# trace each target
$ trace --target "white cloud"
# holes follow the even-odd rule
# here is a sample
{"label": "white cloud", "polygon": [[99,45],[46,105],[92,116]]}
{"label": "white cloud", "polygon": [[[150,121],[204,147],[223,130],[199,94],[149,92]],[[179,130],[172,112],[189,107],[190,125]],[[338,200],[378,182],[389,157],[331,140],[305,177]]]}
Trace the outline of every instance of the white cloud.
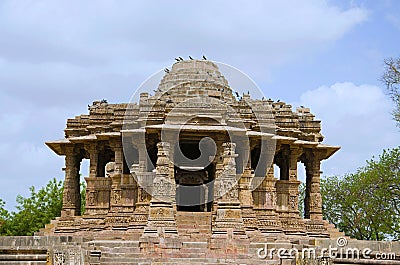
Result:
{"label": "white cloud", "polygon": [[234,65],[262,81],[267,75],[270,68],[316,52],[337,41],[368,18],[368,12],[362,8],[355,7],[340,9],[328,1],[241,1],[234,4],[230,1],[98,1],[94,2],[70,1],[0,1],[0,134],[5,140],[0,145],[0,156],[3,171],[1,177],[3,191],[0,196],[9,203],[13,201],[16,194],[26,192],[28,186],[41,184],[55,175],[59,176],[62,160],[44,146],[44,141],[60,138],[67,118],[87,112],[86,106],[93,100],[105,98],[112,102],[128,101],[134,89],[149,75],[173,62],[174,57],[191,55],[200,59],[203,53],[211,59]]}
{"label": "white cloud", "polygon": [[381,88],[371,85],[356,85],[350,82],[338,83],[331,86],[324,86],[303,93],[300,99],[300,104],[311,108],[312,113],[316,114],[316,119],[322,120],[322,132],[325,137],[324,142],[329,144],[342,146],[341,150],[332,157],[323,163],[323,167],[325,175],[342,174],[355,171],[356,168],[365,165],[365,161],[380,154],[383,149],[396,147],[400,141],[400,133],[391,116],[392,103],[385,95]]}
{"label": "white cloud", "polygon": [[358,24],[366,20],[368,13],[365,9],[355,7],[343,10],[325,1],[310,0],[306,1],[255,1],[249,2],[243,1],[233,4],[229,1],[205,1],[197,2],[175,1],[149,1],[141,2],[125,1],[114,1],[98,2],[94,4],[70,1],[12,2],[3,3],[0,14],[1,25],[9,25],[0,31],[4,37],[0,43],[2,48],[2,56],[10,60],[37,62],[65,62],[90,67],[102,65],[115,66],[122,58],[133,59],[138,63],[149,60],[158,61],[162,58],[171,58],[192,52],[209,54],[219,58],[233,57],[244,58],[248,57],[268,59],[267,63],[273,63],[297,54],[302,51],[323,47],[328,42],[337,40]]}
{"label": "white cloud", "polygon": [[386,19],[396,28],[399,30],[400,30],[400,21],[399,14],[395,14],[391,13],[393,14],[388,14],[386,15]]}

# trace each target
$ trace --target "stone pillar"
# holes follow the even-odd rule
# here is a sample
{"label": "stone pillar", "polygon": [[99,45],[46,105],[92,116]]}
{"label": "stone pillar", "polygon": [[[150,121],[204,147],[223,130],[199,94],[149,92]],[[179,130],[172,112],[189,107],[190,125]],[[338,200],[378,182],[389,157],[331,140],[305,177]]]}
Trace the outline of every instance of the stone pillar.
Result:
{"label": "stone pillar", "polygon": [[115,174],[122,174],[123,172],[123,152],[122,143],[117,141],[112,144],[112,148],[115,153]]}
{"label": "stone pillar", "polygon": [[97,147],[97,143],[92,143],[88,144],[85,144],[85,147],[89,154],[90,161],[89,176],[90,177],[97,177],[98,173],[98,169],[99,163],[98,164],[99,157],[99,153]]}
{"label": "stone pillar", "polygon": [[295,217],[296,218],[300,216],[299,213],[298,205],[299,195],[299,189],[300,181],[298,181],[297,177],[298,173],[297,164],[302,153],[302,149],[300,148],[295,147],[291,146],[290,148],[290,152],[288,164],[289,178],[290,187],[289,196],[289,213],[291,217]]}
{"label": "stone pillar", "polygon": [[110,176],[112,180],[112,186],[110,202],[110,211],[115,213],[123,211],[122,210],[122,194],[121,183],[123,163],[123,153],[122,146],[121,142],[116,141],[111,143],[111,147],[114,152],[115,155],[114,160],[114,170],[112,175]]}
{"label": "stone pillar", "polygon": [[241,203],[242,215],[244,224],[247,231],[254,231],[258,229],[258,225],[256,216],[253,207],[252,183],[254,177],[254,173],[251,168],[251,160],[250,155],[248,160],[243,173],[242,172],[241,177],[239,180],[239,199]]}
{"label": "stone pillar", "polygon": [[276,185],[277,193],[277,208],[285,234],[303,234],[305,231],[304,223],[300,217],[298,207],[298,203],[299,187],[300,181],[297,180],[297,163],[302,153],[302,149],[295,146],[288,146],[282,150],[281,155],[278,160],[281,171],[281,179],[277,181]]}
{"label": "stone pillar", "polygon": [[65,153],[65,177],[63,195],[63,202],[61,216],[62,218],[66,218],[80,215],[81,198],[80,193],[80,177],[79,173],[80,165],[80,159],[74,146],[66,146]]}
{"label": "stone pillar", "polygon": [[320,189],[320,165],[321,159],[319,155],[314,152],[313,155],[310,155],[305,163],[306,171],[306,185],[305,208],[305,218],[313,220],[322,220],[323,217],[322,212],[322,201]]}
{"label": "stone pillar", "polygon": [[176,207],[174,207],[175,194],[176,188],[173,173],[171,170],[171,163],[169,153],[170,145],[166,142],[160,142],[157,144],[158,150],[157,157],[156,174],[153,183],[152,197],[150,203],[149,216],[147,224],[144,231],[144,237],[156,237],[158,238],[173,237],[177,235],[176,219],[175,220],[176,211]]}
{"label": "stone pillar", "polygon": [[228,142],[223,144],[224,149],[223,160],[223,167],[222,174],[219,178],[219,182],[215,184],[215,195],[218,199],[216,205],[216,216],[212,226],[213,238],[248,238],[245,233],[244,226],[239,198],[239,195],[236,171],[236,164],[235,159],[237,155],[235,153],[235,143]]}
{"label": "stone pillar", "polygon": [[266,176],[260,185],[253,191],[254,201],[254,210],[256,214],[258,221],[258,229],[263,233],[270,235],[274,234],[278,234],[282,232],[281,222],[276,211],[277,201],[277,197],[275,185],[277,180],[274,176],[274,167],[272,164],[268,171]]}
{"label": "stone pillar", "polygon": [[305,154],[303,163],[304,162],[306,170],[306,181],[305,208],[305,224],[308,235],[312,237],[329,237],[327,222],[323,220],[322,207],[322,200],[320,190],[320,163],[324,156],[322,151],[309,149]]}
{"label": "stone pillar", "polygon": [[223,174],[223,152],[224,154],[223,142],[221,139],[217,139],[216,142],[217,150],[216,155],[214,160],[215,166],[215,176],[213,188],[213,194],[211,194],[213,203],[212,204],[212,210],[211,208],[212,214],[212,219],[215,220],[216,216],[216,212],[217,202],[220,198],[218,196],[217,191],[217,187],[219,187],[221,182],[221,177]]}
{"label": "stone pillar", "polygon": [[145,131],[133,135],[132,140],[133,145],[137,147],[139,158],[139,163],[138,168],[134,169],[134,174],[138,187],[137,192],[137,196],[134,215],[133,216],[133,220],[130,225],[134,229],[141,231],[147,224],[151,197],[150,190],[152,189],[153,181],[155,173],[151,172],[147,172],[148,161],[148,157],[145,142]]}

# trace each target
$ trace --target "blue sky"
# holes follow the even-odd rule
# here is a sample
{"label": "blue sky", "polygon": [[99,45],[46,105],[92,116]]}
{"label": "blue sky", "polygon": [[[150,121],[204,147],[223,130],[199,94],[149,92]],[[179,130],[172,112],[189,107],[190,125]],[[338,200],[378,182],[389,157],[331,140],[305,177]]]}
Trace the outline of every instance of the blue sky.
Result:
{"label": "blue sky", "polygon": [[400,26],[400,1],[324,1],[310,0],[306,1],[66,1],[0,1],[0,157],[2,170],[0,174],[1,196],[12,209],[17,194],[28,195],[28,186],[44,186],[51,177],[63,179],[63,158],[56,155],[44,145],[45,141],[62,138],[67,118],[87,112],[87,105],[93,101],[105,98],[111,103],[127,102],[136,89],[149,75],[171,65],[176,56],[201,58],[204,53],[209,59],[232,65],[249,75],[263,91],[266,96],[290,103],[295,107],[301,105],[307,106],[321,121],[326,143],[342,146],[340,151],[323,164],[324,175],[342,174],[353,171],[374,155],[378,155],[383,149],[397,146],[400,139],[399,130],[392,121],[390,113],[392,106],[379,79],[382,73],[384,58],[399,56]]}

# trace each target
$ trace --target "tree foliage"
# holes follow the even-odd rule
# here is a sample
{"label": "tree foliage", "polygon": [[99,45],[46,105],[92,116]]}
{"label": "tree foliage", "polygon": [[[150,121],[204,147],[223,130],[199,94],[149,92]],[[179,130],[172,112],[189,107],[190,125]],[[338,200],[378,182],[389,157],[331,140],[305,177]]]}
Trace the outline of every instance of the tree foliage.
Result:
{"label": "tree foliage", "polygon": [[358,169],[356,173],[350,174],[341,177],[333,176],[321,180],[321,192],[323,199],[323,207],[324,217],[347,235],[358,239],[369,240],[381,240],[385,239],[400,240],[400,147],[389,150],[384,150],[377,160],[372,159],[368,161],[366,166]]}
{"label": "tree foliage", "polygon": [[395,107],[393,111],[393,115],[395,120],[396,121],[398,126],[400,126],[400,58],[389,58],[384,61],[385,65],[384,74],[383,72],[382,80],[386,86],[388,92],[395,105]]}
{"label": "tree foliage", "polygon": [[86,185],[84,180],[83,183],[82,181],[80,185],[81,193],[81,215],[84,215],[85,211],[86,203]]}
{"label": "tree foliage", "polygon": [[0,230],[2,226],[8,219],[9,217],[9,212],[4,208],[5,204],[5,203],[1,198],[0,201]]}
{"label": "tree foliage", "polygon": [[304,218],[304,213],[305,209],[304,204],[306,192],[306,184],[303,182],[301,182],[298,189],[299,189],[299,196],[298,201],[299,199],[298,207],[298,211],[299,209],[300,216]]}
{"label": "tree foliage", "polygon": [[18,195],[16,201],[18,202],[16,207],[17,211],[9,213],[3,208],[5,202],[0,203],[0,215],[3,209],[5,216],[0,216],[0,218],[3,218],[3,223],[0,228],[0,235],[32,235],[41,228],[42,228],[53,219],[60,215],[62,207],[62,200],[63,182],[53,179],[48,182],[46,186],[37,191],[33,186],[30,189],[31,194],[28,198]]}

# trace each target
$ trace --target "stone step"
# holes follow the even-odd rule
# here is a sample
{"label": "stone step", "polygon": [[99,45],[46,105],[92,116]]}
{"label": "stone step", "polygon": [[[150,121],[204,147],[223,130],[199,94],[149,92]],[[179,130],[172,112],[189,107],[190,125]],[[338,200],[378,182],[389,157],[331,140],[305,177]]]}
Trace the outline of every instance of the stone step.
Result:
{"label": "stone step", "polygon": [[0,257],[0,261],[46,261],[47,255],[48,254],[1,254]]}
{"label": "stone step", "polygon": [[[248,265],[253,264],[262,264],[259,259],[241,259],[219,258],[161,258],[154,260],[151,264],[191,264],[189,265],[202,264],[206,264],[210,265],[215,264],[244,264]],[[150,264],[148,261],[148,258],[137,259],[127,258],[111,258],[101,257],[101,264]],[[270,261],[272,262],[267,264],[279,264],[278,261]]]}
{"label": "stone step", "polygon": [[0,259],[0,265],[45,265],[47,264],[46,261],[1,261]]}

